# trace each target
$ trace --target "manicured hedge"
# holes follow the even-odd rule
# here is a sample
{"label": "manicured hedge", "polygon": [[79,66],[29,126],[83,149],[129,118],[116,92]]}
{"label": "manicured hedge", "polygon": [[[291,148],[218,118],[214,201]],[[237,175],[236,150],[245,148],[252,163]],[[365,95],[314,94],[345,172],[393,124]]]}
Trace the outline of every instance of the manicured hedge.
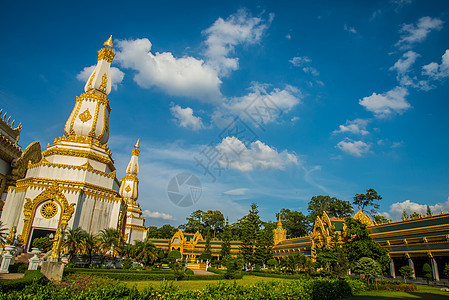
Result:
{"label": "manicured hedge", "polygon": [[170,269],[145,270],[137,270],[115,269],[103,269],[81,268],[67,268],[67,267],[64,269],[64,273],[86,273],[86,272],[94,274],[95,273],[103,273],[107,272],[118,273],[133,273],[140,274],[144,273],[155,274],[171,274],[173,271]]}
{"label": "manicured hedge", "polygon": [[417,285],[413,284],[403,284],[399,285],[395,284],[388,284],[384,285],[378,285],[378,289],[380,290],[393,291],[399,291],[410,292],[417,291],[418,289]]}
{"label": "manicured hedge", "polygon": [[33,282],[35,282],[39,284],[43,283],[46,281],[45,277],[40,271],[28,270],[24,272],[24,277],[17,279],[0,281],[0,292],[6,293],[15,290],[22,290],[25,286],[33,284]]}
{"label": "manicured hedge", "polygon": [[[173,272],[161,274],[146,272],[131,271],[129,272],[115,272],[116,270],[97,270],[94,272],[89,272],[92,270],[86,269],[76,269],[74,270],[70,270],[70,272],[65,272],[65,275],[74,273],[87,275],[98,276],[125,281],[144,281],[148,280],[155,281],[171,280],[175,280],[175,276]],[[221,280],[225,279],[223,275],[184,275],[181,280]]]}
{"label": "manicured hedge", "polygon": [[129,288],[124,284],[119,282],[101,286],[91,286],[87,288],[73,287],[66,286],[62,287],[51,284],[46,285],[34,284],[26,287],[22,290],[15,290],[8,294],[0,293],[0,300],[6,299],[11,300],[20,299],[77,300],[98,299],[96,300],[129,299],[196,299],[200,300],[239,299],[291,299],[314,300],[325,300],[346,298],[353,295],[351,288],[350,283],[344,280],[336,280],[314,279],[312,280],[293,280],[285,281],[281,280],[263,281],[257,282],[251,285],[239,285],[235,283],[227,282],[228,283],[220,282],[218,284],[210,285],[203,289],[191,290],[180,290],[175,286],[170,284],[154,285],[150,285],[140,292],[134,287]]}

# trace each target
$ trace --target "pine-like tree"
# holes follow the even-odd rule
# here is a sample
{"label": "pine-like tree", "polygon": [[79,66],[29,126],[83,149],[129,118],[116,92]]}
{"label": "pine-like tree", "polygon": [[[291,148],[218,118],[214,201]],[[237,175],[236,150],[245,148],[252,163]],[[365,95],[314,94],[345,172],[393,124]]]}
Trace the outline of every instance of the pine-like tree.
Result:
{"label": "pine-like tree", "polygon": [[254,203],[251,204],[251,209],[247,215],[240,220],[242,225],[241,226],[242,231],[241,240],[242,243],[240,249],[240,253],[242,254],[245,264],[253,265],[255,261],[254,252],[256,243],[256,239],[258,235],[260,229],[261,221],[258,212],[257,205]]}
{"label": "pine-like tree", "polygon": [[228,219],[226,217],[226,222],[222,236],[222,242],[220,254],[221,258],[223,258],[230,254],[231,252],[231,244],[232,234],[231,227],[228,223]]}

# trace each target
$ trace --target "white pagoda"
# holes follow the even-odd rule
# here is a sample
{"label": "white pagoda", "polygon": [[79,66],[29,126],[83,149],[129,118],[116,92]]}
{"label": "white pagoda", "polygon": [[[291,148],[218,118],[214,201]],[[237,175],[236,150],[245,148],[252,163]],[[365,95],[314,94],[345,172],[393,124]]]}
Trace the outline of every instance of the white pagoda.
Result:
{"label": "white pagoda", "polygon": [[[136,195],[129,198],[127,193],[122,192],[127,201],[123,200],[119,193],[120,182],[116,179],[116,169],[107,144],[109,136],[109,118],[110,110],[109,101],[107,97],[111,90],[111,82],[110,65],[115,55],[112,35],[104,44],[103,48],[98,51],[98,61],[84,88],[84,93],[77,97],[74,107],[65,125],[65,135],[55,139],[52,145],[47,145],[47,149],[42,152],[42,159],[36,163],[29,163],[25,178],[16,181],[16,185],[9,188],[1,218],[2,223],[9,229],[16,226],[16,231],[20,236],[20,240],[29,250],[31,242],[34,238],[41,237],[53,232],[57,234],[69,227],[73,229],[80,227],[90,233],[95,234],[106,228],[124,228],[127,204],[132,207],[137,199],[137,183],[135,189]],[[124,177],[125,182],[132,174],[137,182],[137,172]],[[130,238],[140,238],[130,229]],[[138,150],[134,149],[137,154],[130,161],[137,160]],[[139,225],[144,226],[142,221]]]}

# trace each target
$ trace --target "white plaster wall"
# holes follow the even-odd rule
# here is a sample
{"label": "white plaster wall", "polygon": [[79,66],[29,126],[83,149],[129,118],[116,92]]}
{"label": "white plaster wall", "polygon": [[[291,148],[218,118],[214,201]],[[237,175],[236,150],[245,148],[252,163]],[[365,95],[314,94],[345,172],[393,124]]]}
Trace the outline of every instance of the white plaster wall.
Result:
{"label": "white plaster wall", "polygon": [[60,216],[61,216],[61,206],[55,201],[52,202],[56,204],[58,208],[57,214],[53,217],[49,219],[46,218],[42,216],[41,211],[41,207],[46,203],[51,201],[45,201],[38,206],[34,217],[32,226],[35,227],[56,229],[58,225]]}

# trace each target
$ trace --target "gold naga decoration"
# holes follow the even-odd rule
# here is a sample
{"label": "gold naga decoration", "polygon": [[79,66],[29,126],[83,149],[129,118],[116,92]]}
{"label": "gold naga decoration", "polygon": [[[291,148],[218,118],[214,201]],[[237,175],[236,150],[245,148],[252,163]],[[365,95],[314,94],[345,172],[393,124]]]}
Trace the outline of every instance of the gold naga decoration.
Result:
{"label": "gold naga decoration", "polygon": [[25,244],[28,240],[32,225],[33,217],[35,214],[37,207],[42,203],[47,201],[56,202],[61,208],[61,213],[60,218],[58,223],[57,232],[61,230],[64,231],[66,227],[68,222],[71,218],[74,212],[75,203],[69,204],[67,200],[56,182],[52,182],[54,183],[46,189],[33,200],[26,198],[26,202],[24,205],[24,224],[21,236],[20,237],[20,242]]}

